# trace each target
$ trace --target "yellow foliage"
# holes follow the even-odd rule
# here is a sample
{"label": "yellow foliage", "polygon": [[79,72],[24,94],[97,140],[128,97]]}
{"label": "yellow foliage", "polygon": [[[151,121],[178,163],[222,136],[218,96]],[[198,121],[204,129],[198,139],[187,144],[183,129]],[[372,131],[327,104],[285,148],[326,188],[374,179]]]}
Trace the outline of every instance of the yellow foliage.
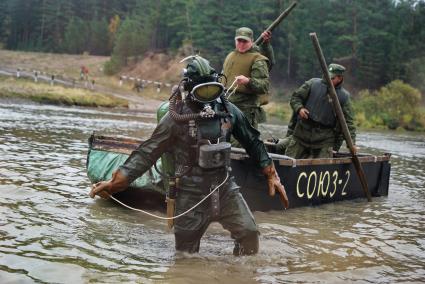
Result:
{"label": "yellow foliage", "polygon": [[119,27],[121,20],[119,16],[120,15],[114,15],[110,20],[110,22],[108,28],[109,32],[113,35],[115,35]]}
{"label": "yellow foliage", "polygon": [[399,80],[396,80],[375,91],[364,90],[359,93],[359,98],[355,102],[355,109],[357,113],[363,113],[364,117],[360,116],[356,116],[357,122],[360,125],[364,126],[368,124],[372,126],[386,126],[391,129],[402,127],[409,130],[417,129],[425,126],[421,121],[419,107],[421,100],[421,95],[420,91],[407,84],[406,84]]}

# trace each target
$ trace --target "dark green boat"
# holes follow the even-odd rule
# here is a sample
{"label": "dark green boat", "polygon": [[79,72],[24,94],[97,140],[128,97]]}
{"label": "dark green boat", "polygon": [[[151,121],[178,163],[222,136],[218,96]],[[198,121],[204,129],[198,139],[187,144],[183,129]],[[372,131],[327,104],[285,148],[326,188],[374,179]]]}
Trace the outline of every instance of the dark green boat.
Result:
{"label": "dark green boat", "polygon": [[[328,159],[292,159],[286,156],[269,153],[275,164],[277,171],[286,190],[290,203],[290,208],[328,203],[338,201],[365,197],[349,153],[340,153],[336,157]],[[87,158],[87,170],[89,179],[93,183],[109,179],[113,171],[126,160],[128,156],[143,140],[124,137],[111,137],[93,134],[89,140],[89,150]],[[231,159],[232,173],[241,187],[241,191],[251,210],[265,211],[284,209],[277,195],[273,198],[269,196],[266,181],[259,169],[255,167],[243,149],[232,148]],[[132,183],[129,189],[115,196],[133,207],[145,208],[149,205],[165,204],[165,191],[162,177],[154,167]],[[390,154],[387,153],[379,156],[367,155],[358,155],[367,179],[368,187],[372,197],[388,196],[389,181],[391,165],[390,160]],[[156,168],[161,172],[161,160],[157,160]]]}

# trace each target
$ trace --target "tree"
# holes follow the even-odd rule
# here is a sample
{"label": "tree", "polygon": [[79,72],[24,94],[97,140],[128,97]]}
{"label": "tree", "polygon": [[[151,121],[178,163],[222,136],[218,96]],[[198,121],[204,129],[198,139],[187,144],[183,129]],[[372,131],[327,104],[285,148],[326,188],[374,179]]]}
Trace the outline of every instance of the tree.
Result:
{"label": "tree", "polygon": [[85,22],[77,17],[73,17],[66,27],[65,33],[64,37],[63,48],[66,52],[76,54],[80,54],[85,51],[87,47],[89,30]]}
{"label": "tree", "polygon": [[148,36],[146,35],[146,31],[143,30],[139,22],[134,20],[129,17],[124,20],[122,24],[118,30],[114,47],[110,62],[105,67],[108,73],[113,73],[117,72],[120,67],[128,65],[130,57],[137,58],[138,55],[143,54],[147,50],[148,46]]}
{"label": "tree", "polygon": [[108,24],[106,20],[102,19],[103,20],[93,20],[89,22],[89,29],[90,33],[88,39],[88,49],[90,54],[101,55],[110,55],[111,49],[109,44],[110,40],[109,37]]}

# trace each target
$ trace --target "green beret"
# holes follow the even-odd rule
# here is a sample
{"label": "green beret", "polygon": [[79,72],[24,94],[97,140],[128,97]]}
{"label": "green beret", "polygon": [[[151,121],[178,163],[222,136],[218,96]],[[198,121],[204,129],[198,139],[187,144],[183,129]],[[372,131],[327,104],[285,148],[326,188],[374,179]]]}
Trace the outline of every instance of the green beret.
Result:
{"label": "green beret", "polygon": [[246,27],[242,27],[236,30],[235,39],[243,39],[248,41],[253,40],[253,32],[250,28]]}
{"label": "green beret", "polygon": [[344,71],[345,73],[346,68],[343,66],[338,64],[332,63],[331,63],[328,68],[329,73],[331,78],[335,77],[335,76],[339,75],[343,76]]}

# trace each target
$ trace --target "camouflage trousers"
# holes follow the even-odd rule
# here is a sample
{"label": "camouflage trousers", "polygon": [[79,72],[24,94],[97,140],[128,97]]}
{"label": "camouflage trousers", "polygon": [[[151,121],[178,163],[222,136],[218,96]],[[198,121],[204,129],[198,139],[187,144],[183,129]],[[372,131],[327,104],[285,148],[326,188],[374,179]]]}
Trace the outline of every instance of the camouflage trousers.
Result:
{"label": "camouflage trousers", "polygon": [[[218,216],[213,217],[212,211],[211,198],[206,199],[202,204],[185,215],[175,220],[174,232],[177,251],[182,251],[191,253],[195,253],[199,251],[201,237],[202,237],[211,222],[217,221],[227,230],[231,232],[231,238],[235,239],[234,255],[248,255],[257,253],[259,248],[259,233],[253,216],[241,194],[233,178],[231,178],[224,186],[219,189],[219,207]],[[176,201],[176,215],[181,214],[193,206],[209,193],[209,189],[204,188],[194,192],[193,188],[181,188],[179,191]]]}
{"label": "camouflage trousers", "polygon": [[280,154],[284,155],[289,144],[292,139],[292,137],[291,136],[287,136],[287,137],[279,139],[277,144],[276,145],[276,154]]}
{"label": "camouflage trousers", "polygon": [[288,145],[286,149],[285,155],[297,159],[321,158],[332,158],[333,154],[332,149],[333,151],[333,144],[326,144],[318,148],[309,147],[297,141],[293,136],[290,140]]}

